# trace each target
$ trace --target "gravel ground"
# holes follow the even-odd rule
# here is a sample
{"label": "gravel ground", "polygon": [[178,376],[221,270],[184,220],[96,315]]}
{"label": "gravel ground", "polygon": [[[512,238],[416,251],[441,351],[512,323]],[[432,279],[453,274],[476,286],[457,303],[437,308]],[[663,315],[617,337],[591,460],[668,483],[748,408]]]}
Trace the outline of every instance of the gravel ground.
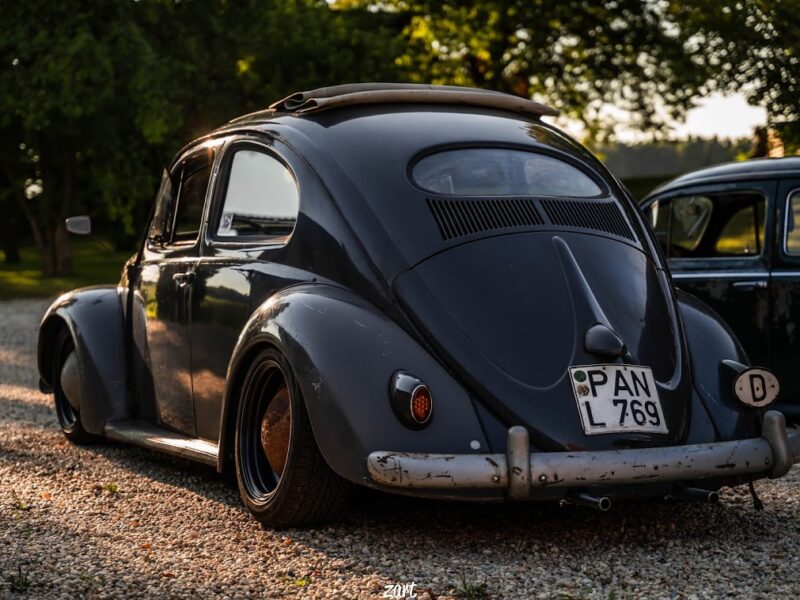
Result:
{"label": "gravel ground", "polygon": [[112,443],[81,449],[70,445],[58,432],[50,397],[37,392],[35,366],[35,331],[46,302],[0,302],[0,597],[254,597],[363,598],[382,597],[385,584],[414,584],[417,597],[447,598],[472,591],[474,598],[634,598],[797,597],[800,592],[800,519],[800,470],[796,469],[784,480],[756,484],[766,510],[755,513],[746,490],[724,493],[719,506],[667,504],[663,502],[616,505],[609,513],[542,505],[482,506],[423,502],[366,494],[341,523],[314,531],[267,532],[249,517],[232,488],[206,467]]}

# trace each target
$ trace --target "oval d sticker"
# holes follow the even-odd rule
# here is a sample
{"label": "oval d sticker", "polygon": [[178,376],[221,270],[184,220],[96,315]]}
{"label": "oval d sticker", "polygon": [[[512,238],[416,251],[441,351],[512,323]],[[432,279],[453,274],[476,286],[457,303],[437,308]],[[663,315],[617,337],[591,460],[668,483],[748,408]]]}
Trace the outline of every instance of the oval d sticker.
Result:
{"label": "oval d sticker", "polygon": [[734,390],[737,397],[740,401],[749,406],[761,408],[770,404],[776,400],[780,391],[779,383],[775,375],[768,370],[761,368],[748,368],[739,374],[734,382]]}

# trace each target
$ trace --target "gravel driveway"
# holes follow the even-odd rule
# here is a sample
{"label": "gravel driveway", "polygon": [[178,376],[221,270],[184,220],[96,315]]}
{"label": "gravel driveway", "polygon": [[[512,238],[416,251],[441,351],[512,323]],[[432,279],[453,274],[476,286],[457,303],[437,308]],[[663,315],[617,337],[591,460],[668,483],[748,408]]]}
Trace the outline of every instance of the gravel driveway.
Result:
{"label": "gravel driveway", "polygon": [[755,512],[746,490],[724,493],[719,506],[649,503],[616,506],[607,514],[581,508],[532,505],[482,506],[422,502],[365,494],[343,522],[314,531],[267,532],[249,517],[232,488],[207,467],[112,443],[86,448],[72,447],[58,432],[50,397],[37,392],[35,368],[35,331],[46,302],[0,302],[0,597],[259,597],[380,598],[386,584],[414,584],[417,597],[464,596],[478,598],[783,597],[800,595],[800,470],[796,468],[787,479],[756,484],[766,510]]}

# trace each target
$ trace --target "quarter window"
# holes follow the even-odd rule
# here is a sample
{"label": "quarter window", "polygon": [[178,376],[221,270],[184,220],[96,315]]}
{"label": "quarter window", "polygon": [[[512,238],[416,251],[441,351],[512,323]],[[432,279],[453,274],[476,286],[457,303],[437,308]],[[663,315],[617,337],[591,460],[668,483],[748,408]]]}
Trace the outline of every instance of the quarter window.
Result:
{"label": "quarter window", "polygon": [[184,165],[174,225],[173,241],[179,241],[196,240],[199,231],[205,199],[211,172],[211,161],[208,156],[203,158],[190,161]]}
{"label": "quarter window", "polygon": [[602,190],[594,180],[574,166],[551,156],[519,150],[498,148],[467,148],[440,152],[424,157],[415,164],[412,170],[412,177],[415,183],[424,190],[438,194],[466,196],[496,196],[509,195],[575,197],[590,197],[602,195]]}
{"label": "quarter window", "polygon": [[650,218],[654,231],[668,258],[704,258],[753,256],[761,254],[764,244],[765,198],[760,194],[749,192],[682,196],[654,203],[650,208]]}
{"label": "quarter window", "polygon": [[283,163],[263,152],[247,149],[236,150],[231,161],[230,171],[221,214],[215,235],[222,238],[232,238],[245,236],[282,237],[290,235],[294,228],[297,218],[299,204],[299,195],[296,182],[291,172]]}
{"label": "quarter window", "polygon": [[786,226],[786,238],[785,249],[788,254],[800,254],[800,189],[791,193],[788,199],[787,205]]}

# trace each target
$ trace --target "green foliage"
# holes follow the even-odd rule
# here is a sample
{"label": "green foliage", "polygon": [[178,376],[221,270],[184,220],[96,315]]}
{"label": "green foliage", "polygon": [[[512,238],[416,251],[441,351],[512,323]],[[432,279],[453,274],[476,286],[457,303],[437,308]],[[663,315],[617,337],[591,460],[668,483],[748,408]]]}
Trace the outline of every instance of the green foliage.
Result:
{"label": "green foliage", "polygon": [[19,593],[23,593],[29,590],[34,584],[27,572],[23,569],[21,565],[18,565],[17,572],[18,573],[4,576],[4,579],[10,584],[12,592]]}
{"label": "green foliage", "polygon": [[[701,0],[696,2],[636,0],[565,1],[529,0],[338,0],[337,7],[354,10],[367,8],[390,15],[400,24],[405,47],[397,62],[412,81],[476,85],[540,99],[587,123],[592,141],[598,141],[611,123],[600,111],[607,102],[634,114],[640,128],[657,134],[670,119],[679,117],[700,97],[714,90],[728,91],[744,90],[752,103],[767,106],[772,120],[796,122],[800,119],[800,40],[800,11],[795,0],[752,1],[726,0]],[[793,134],[796,127],[784,126],[784,136]]]}
{"label": "green foliage", "polygon": [[[242,113],[264,108],[272,101],[297,89],[361,79],[396,79],[394,39],[367,15],[332,12],[324,0],[289,0],[280,2],[205,0],[156,0],[86,3],[47,0],[0,1],[0,160],[0,184],[15,192],[13,205],[27,217],[43,259],[43,270],[51,275],[69,273],[70,262],[62,222],[66,216],[84,211],[112,226],[116,236],[130,238],[139,233],[163,166],[184,143]],[[24,194],[34,182],[41,182],[42,192],[29,200]],[[12,204],[6,197],[0,210],[8,210]]]}
{"label": "green foliage", "polygon": [[658,134],[669,119],[680,116],[696,99],[714,90],[744,90],[753,103],[766,106],[790,149],[800,147],[800,41],[800,13],[794,0],[740,2],[731,0],[600,0],[596,2],[531,0],[339,0],[331,6],[324,0],[129,0],[114,2],[72,2],[65,0],[0,0],[0,216],[12,213],[30,224],[45,275],[68,274],[73,263],[62,222],[67,215],[87,212],[124,247],[139,235],[163,166],[185,142],[238,115],[258,109],[295,90],[362,80],[404,80],[481,86],[540,99],[585,122],[593,142],[601,142],[610,128],[610,117],[602,112],[609,102],[636,115],[639,127]]}
{"label": "green foliage", "polygon": [[459,583],[455,588],[453,592],[454,597],[466,600],[487,600],[491,597],[488,591],[487,585],[485,582],[479,583],[474,583],[467,580],[466,575],[462,572]]}
{"label": "green foliage", "polygon": [[399,0],[366,3],[405,15],[407,19],[403,35],[408,45],[397,61],[413,80],[487,87],[520,95],[537,97],[592,126],[594,134],[599,133],[600,109],[606,101],[637,114],[642,128],[654,127],[663,108],[677,115],[688,107],[692,99],[708,91],[709,72],[685,50],[686,36],[664,21],[664,4],[645,0],[606,0],[599,2],[568,0],[559,2],[517,0],[453,2],[437,0],[409,2]]}
{"label": "green foliage", "polygon": [[[75,270],[74,275],[51,277],[45,276],[40,267],[37,248],[30,246],[20,247],[22,262],[18,265],[8,265],[0,264],[0,300],[15,298],[54,297],[64,292],[83,286],[103,284],[113,284],[119,281],[124,263],[130,256],[132,252],[116,252],[109,248],[107,244],[101,244],[96,239],[83,239],[75,241],[71,249]],[[4,257],[0,251],[0,263]]]}
{"label": "green foliage", "polygon": [[751,104],[767,107],[770,123],[777,126],[789,151],[800,151],[800,36],[800,6],[796,0],[755,0],[744,2],[728,0],[701,0],[688,3],[674,0],[669,3],[669,16],[681,25],[688,40],[687,46],[697,63],[709,70],[718,87],[724,91],[743,91]]}

